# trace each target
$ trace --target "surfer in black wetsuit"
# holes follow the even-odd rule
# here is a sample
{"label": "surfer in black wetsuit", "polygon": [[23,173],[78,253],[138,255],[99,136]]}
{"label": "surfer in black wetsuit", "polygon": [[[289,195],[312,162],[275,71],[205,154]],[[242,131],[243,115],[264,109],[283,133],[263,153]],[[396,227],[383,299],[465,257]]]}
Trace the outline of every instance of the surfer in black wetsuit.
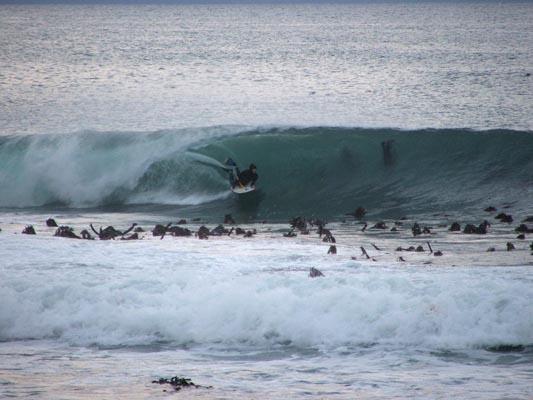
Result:
{"label": "surfer in black wetsuit", "polygon": [[242,187],[249,185],[254,186],[258,178],[257,171],[257,167],[252,163],[247,170],[240,172],[240,171],[236,163],[230,158],[227,158],[224,164],[230,168],[226,168],[230,171],[229,178],[230,184],[232,188],[236,187],[238,185]]}
{"label": "surfer in black wetsuit", "polygon": [[248,186],[246,185],[254,186],[256,181],[258,180],[257,169],[257,167],[252,163],[247,170],[242,171],[238,176],[239,178],[239,183],[243,186]]}

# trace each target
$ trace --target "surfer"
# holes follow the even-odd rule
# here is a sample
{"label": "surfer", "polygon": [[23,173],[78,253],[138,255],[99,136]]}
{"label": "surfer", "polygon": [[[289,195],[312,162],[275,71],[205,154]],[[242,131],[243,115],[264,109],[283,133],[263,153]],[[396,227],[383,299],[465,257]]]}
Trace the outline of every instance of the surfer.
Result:
{"label": "surfer", "polygon": [[254,186],[258,178],[257,171],[257,167],[252,163],[247,170],[240,172],[240,171],[236,163],[229,157],[225,162],[226,166],[230,167],[229,181],[232,188],[239,186],[243,187],[246,186]]}
{"label": "surfer", "polygon": [[238,175],[239,179],[239,183],[244,186],[254,186],[256,181],[258,180],[257,169],[257,167],[252,162],[247,170],[243,171]]}

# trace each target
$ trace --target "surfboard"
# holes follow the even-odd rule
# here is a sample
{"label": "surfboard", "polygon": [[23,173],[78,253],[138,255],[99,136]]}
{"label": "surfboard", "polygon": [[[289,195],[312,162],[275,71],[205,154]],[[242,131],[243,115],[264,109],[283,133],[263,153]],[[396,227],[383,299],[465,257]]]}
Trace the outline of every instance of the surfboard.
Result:
{"label": "surfboard", "polygon": [[249,193],[255,191],[255,186],[249,186],[251,185],[245,186],[240,186],[238,185],[234,187],[231,187],[231,191],[234,193],[238,194],[242,194]]}

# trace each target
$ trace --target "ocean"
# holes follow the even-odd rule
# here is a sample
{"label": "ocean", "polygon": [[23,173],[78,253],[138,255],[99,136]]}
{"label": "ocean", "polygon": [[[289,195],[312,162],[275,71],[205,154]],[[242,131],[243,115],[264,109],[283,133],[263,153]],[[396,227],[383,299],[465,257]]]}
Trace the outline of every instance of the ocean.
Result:
{"label": "ocean", "polygon": [[[0,398],[87,399],[205,398],[209,399],[302,398],[345,399],[532,399],[533,388],[533,4],[526,2],[440,2],[174,5],[170,4],[0,5]],[[257,191],[240,197],[230,191],[227,172],[219,167],[229,156],[244,170],[251,162],[258,166]],[[85,229],[96,241],[56,237],[57,227],[46,226],[48,217],[80,234]],[[152,382],[175,376],[190,378],[198,387],[175,388]],[[121,231],[113,240],[98,240],[99,229],[111,225]],[[173,224],[164,237],[151,233],[155,226]],[[205,241],[196,234],[203,225],[212,232]],[[135,231],[124,233],[134,223],[138,240],[125,240]],[[311,267],[324,274],[311,279]],[[36,234],[21,234],[31,224]]]}

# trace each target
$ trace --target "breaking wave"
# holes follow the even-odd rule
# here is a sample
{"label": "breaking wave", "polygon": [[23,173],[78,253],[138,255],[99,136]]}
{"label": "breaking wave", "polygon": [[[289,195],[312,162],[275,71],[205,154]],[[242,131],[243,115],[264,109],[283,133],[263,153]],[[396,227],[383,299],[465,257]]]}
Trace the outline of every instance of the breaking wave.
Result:
{"label": "breaking wave", "polygon": [[[281,128],[247,129],[238,126],[143,133],[103,133],[89,132],[66,135],[0,136],[0,208],[58,206],[73,208],[153,206],[175,205],[187,208],[191,213],[218,214],[225,212],[252,212],[256,218],[285,218],[294,214],[338,216],[360,205],[390,215],[425,212],[462,210],[486,204],[506,202],[526,207],[533,194],[533,133],[507,130],[473,131],[464,129],[407,131],[392,129],[336,128]],[[242,168],[253,161],[258,167],[260,191],[251,196],[238,198],[229,191],[226,173],[215,165],[231,156]],[[381,144],[388,141],[388,151]]]}
{"label": "breaking wave", "polygon": [[[105,275],[98,261],[79,264],[56,262],[47,268],[50,278],[43,281],[40,270],[29,268],[0,282],[0,341],[55,338],[81,345],[143,345],[161,342],[176,344],[291,345],[302,347],[316,346],[332,348],[378,344],[451,348],[496,346],[508,344],[529,346],[533,344],[533,321],[529,315],[532,296],[530,273],[526,269],[501,271],[473,269],[440,270],[412,269],[404,270],[357,266],[355,262],[346,264],[344,273],[327,269],[328,279],[306,279],[307,271],[260,272],[269,262],[267,256],[258,264],[245,255],[240,265],[236,257],[224,263],[224,257],[216,258],[221,265],[213,267],[210,260],[198,256],[197,252],[182,252],[179,263],[175,262],[175,253],[152,252],[149,268],[130,268],[124,273],[124,260],[134,261],[118,246],[111,246]],[[100,260],[101,248],[88,249],[84,247],[70,251],[89,259]],[[251,274],[243,271],[245,262],[259,270]],[[87,257],[88,250],[96,252]]]}

